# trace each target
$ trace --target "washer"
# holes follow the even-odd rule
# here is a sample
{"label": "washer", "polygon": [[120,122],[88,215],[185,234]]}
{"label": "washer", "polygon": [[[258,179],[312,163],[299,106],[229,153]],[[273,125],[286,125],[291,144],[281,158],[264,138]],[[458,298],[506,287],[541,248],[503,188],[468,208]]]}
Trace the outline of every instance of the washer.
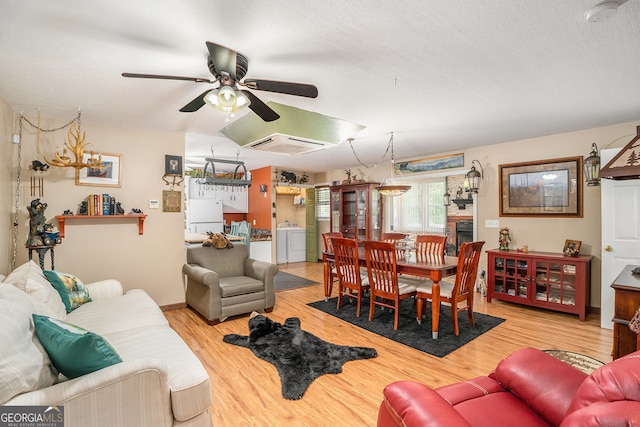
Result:
{"label": "washer", "polygon": [[289,227],[281,227],[276,230],[276,260],[277,264],[281,264],[295,262],[302,262],[306,261],[306,230],[303,228],[295,226]]}

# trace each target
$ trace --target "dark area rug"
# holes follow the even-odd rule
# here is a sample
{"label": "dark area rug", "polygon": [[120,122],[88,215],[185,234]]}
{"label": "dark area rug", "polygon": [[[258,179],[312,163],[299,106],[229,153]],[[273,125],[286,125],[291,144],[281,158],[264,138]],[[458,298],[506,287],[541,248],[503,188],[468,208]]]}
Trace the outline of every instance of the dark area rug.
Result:
{"label": "dark area rug", "polygon": [[283,324],[273,321],[265,316],[253,313],[249,321],[249,335],[228,334],[223,337],[224,342],[250,349],[257,357],[270,363],[276,367],[281,379],[282,395],[285,399],[294,400],[300,399],[313,381],[324,374],[337,374],[341,372],[343,364],[349,361],[371,358],[377,356],[376,350],[372,348],[337,345],[325,341],[301,329],[299,318],[288,318]]}
{"label": "dark area rug", "polygon": [[337,297],[329,299],[327,303],[323,300],[307,304],[310,306],[374,333],[437,357],[443,357],[466,344],[506,320],[504,319],[474,312],[474,326],[470,327],[466,312],[459,312],[459,325],[460,333],[457,337],[453,333],[450,307],[443,305],[441,309],[439,325],[439,339],[431,339],[431,301],[426,301],[425,306],[426,315],[421,324],[416,322],[414,299],[408,299],[401,302],[398,330],[394,332],[393,325],[393,311],[386,309],[376,308],[374,319],[369,322],[369,300],[365,297],[363,301],[360,318],[355,316],[356,308],[356,300],[346,303],[349,299],[343,298],[343,307],[337,311]]}
{"label": "dark area rug", "polygon": [[318,283],[314,281],[284,272],[278,272],[275,277],[275,291],[281,290],[292,289],[307,286]]}

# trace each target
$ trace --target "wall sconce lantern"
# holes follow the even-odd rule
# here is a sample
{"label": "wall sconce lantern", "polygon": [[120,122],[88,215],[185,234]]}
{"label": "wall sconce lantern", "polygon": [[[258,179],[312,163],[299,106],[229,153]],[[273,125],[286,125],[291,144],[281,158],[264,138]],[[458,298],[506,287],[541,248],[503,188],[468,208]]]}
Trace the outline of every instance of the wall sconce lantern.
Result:
{"label": "wall sconce lantern", "polygon": [[600,169],[600,157],[598,154],[598,149],[596,144],[592,142],[592,148],[589,157],[583,160],[583,165],[585,177],[585,180],[588,186],[600,186],[600,179],[599,175]]}
{"label": "wall sconce lantern", "polygon": [[[467,172],[466,176],[466,180],[467,180],[470,193],[478,193],[480,182],[483,177],[483,170],[481,165],[479,161],[474,159],[472,163],[471,169]],[[480,172],[475,169],[474,163],[477,163],[479,168],[480,168]]]}
{"label": "wall sconce lantern", "polygon": [[450,195],[449,190],[448,187],[444,195],[443,196],[443,202],[444,206],[450,206],[451,202],[451,193]]}

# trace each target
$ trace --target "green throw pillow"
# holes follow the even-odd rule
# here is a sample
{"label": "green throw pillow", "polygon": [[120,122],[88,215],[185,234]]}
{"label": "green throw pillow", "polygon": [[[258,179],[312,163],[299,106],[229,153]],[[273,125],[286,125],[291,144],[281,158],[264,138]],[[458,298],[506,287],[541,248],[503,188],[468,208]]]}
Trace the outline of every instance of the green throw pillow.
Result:
{"label": "green throw pillow", "polygon": [[84,284],[75,276],[70,274],[49,270],[43,270],[44,275],[59,294],[65,306],[67,313],[69,313],[79,307],[83,304],[91,301],[91,299],[88,291]]}
{"label": "green throw pillow", "polygon": [[109,343],[102,337],[77,326],[49,317],[33,314],[33,319],[37,336],[43,346],[56,369],[68,378],[75,378],[104,368],[122,362],[121,358]]}

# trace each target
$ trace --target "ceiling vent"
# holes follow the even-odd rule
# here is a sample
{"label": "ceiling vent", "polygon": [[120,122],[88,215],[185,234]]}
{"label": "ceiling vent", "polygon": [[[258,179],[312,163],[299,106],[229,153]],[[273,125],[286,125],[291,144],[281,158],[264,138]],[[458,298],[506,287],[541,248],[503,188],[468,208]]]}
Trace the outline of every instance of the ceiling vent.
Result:
{"label": "ceiling vent", "polygon": [[242,147],[273,153],[289,155],[295,155],[308,153],[337,145],[361,131],[364,126],[320,114],[273,102],[267,102],[268,106],[279,114],[281,118],[267,123],[255,114],[249,112],[220,130],[221,133]]}
{"label": "ceiling vent", "polygon": [[334,144],[322,141],[318,141],[293,137],[288,135],[277,134],[273,134],[264,138],[244,146],[247,148],[275,153],[288,155],[303,154],[323,149],[325,147],[334,145]]}

